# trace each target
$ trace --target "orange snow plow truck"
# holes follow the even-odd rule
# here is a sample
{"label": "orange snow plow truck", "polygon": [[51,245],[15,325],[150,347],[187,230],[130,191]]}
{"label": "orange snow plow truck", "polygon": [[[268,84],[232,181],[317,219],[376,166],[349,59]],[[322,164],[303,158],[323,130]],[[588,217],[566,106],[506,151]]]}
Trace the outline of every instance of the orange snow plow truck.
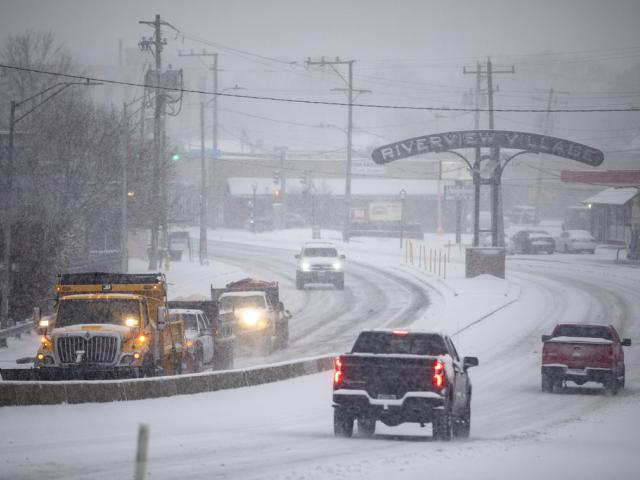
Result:
{"label": "orange snow plow truck", "polygon": [[34,312],[34,319],[41,338],[33,368],[27,369],[2,369],[0,374],[4,380],[50,380],[131,378],[182,373],[183,364],[188,356],[182,320],[168,321],[166,279],[162,273],[144,274],[103,273],[61,273],[55,286],[55,315],[41,317],[38,308]]}

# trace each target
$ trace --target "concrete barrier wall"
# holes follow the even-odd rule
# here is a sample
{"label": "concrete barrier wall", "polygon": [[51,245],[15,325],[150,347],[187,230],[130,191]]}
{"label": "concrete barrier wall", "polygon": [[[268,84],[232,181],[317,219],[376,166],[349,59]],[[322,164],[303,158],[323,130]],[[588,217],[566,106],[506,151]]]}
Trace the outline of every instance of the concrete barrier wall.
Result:
{"label": "concrete barrier wall", "polygon": [[239,370],[208,372],[178,376],[123,380],[91,381],[26,382],[8,381],[0,381],[0,406],[10,406],[68,404],[137,400],[207,392],[251,386],[284,380],[300,376],[313,374],[332,369],[334,356],[325,356],[304,360]]}

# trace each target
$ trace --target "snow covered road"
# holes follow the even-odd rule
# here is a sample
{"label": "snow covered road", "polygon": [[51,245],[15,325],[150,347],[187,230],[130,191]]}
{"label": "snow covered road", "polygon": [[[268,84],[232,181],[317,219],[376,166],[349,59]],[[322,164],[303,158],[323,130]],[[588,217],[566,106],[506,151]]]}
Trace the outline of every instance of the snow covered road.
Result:
{"label": "snow covered road", "polygon": [[[151,426],[148,478],[311,479],[345,478],[410,479],[445,475],[449,478],[580,478],[638,478],[640,461],[636,451],[640,441],[640,348],[627,348],[627,389],[617,397],[606,397],[600,387],[568,388],[557,394],[540,393],[540,337],[559,321],[609,321],[636,344],[640,341],[640,270],[585,256],[563,255],[509,258],[507,282],[488,278],[464,280],[455,264],[446,284],[412,267],[399,266],[397,251],[388,248],[383,241],[345,246],[351,272],[344,292],[321,288],[300,292],[293,287],[293,250],[287,250],[286,239],[261,238],[261,244],[248,249],[239,245],[252,240],[239,237],[234,245],[215,241],[212,246],[224,262],[249,273],[279,280],[287,306],[294,312],[291,346],[273,357],[278,360],[345,349],[360,328],[413,322],[414,327],[463,332],[453,338],[462,354],[480,356],[480,366],[471,371],[474,388],[472,439],[444,444],[431,441],[430,428],[408,425],[391,428],[379,424],[375,439],[334,439],[332,431],[330,374],[326,373],[255,387],[188,396],[122,403],[0,409],[0,478],[7,478],[123,478],[132,476],[136,428],[141,421]],[[401,297],[395,308],[388,300]],[[247,357],[246,363],[266,360]],[[465,329],[472,319],[483,319]],[[425,291],[431,304],[426,308]]]}

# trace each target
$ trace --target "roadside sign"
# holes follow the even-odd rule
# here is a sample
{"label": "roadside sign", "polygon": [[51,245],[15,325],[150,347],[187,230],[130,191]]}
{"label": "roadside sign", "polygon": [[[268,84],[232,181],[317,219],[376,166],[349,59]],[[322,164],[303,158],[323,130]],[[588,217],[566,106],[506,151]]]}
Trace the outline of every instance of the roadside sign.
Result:
{"label": "roadside sign", "polygon": [[472,200],[474,193],[474,189],[472,184],[466,183],[468,184],[456,185],[445,185],[444,190],[445,200]]}

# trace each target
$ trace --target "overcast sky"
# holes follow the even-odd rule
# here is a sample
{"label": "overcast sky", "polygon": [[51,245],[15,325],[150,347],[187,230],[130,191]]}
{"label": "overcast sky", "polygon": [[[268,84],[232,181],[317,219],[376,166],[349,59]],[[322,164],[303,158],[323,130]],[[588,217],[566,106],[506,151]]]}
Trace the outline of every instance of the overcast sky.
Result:
{"label": "overcast sky", "polygon": [[636,0],[570,0],[501,1],[411,0],[226,0],[169,1],[131,0],[102,1],[84,0],[1,0],[0,30],[4,36],[21,32],[28,28],[53,30],[85,62],[114,62],[118,37],[134,43],[144,31],[137,20],[152,20],[156,12],[182,30],[216,42],[270,56],[305,59],[308,55],[339,55],[363,60],[468,57],[482,57],[490,55],[535,53],[545,50],[577,51],[638,46],[639,36],[640,3]]}
{"label": "overcast sky", "polygon": [[[610,105],[638,101],[639,97],[598,97],[588,92],[617,91],[616,78],[640,61],[640,1],[546,0],[524,1],[428,0],[270,0],[188,1],[0,0],[0,40],[28,29],[53,31],[81,63],[88,65],[116,65],[119,39],[129,48],[135,48],[141,36],[150,36],[151,29],[137,21],[153,19],[156,13],[180,30],[180,36],[167,29],[166,59],[179,68],[202,68],[201,78],[207,71],[194,59],[177,57],[178,50],[219,51],[221,58],[220,89],[240,84],[249,94],[342,101],[346,98],[330,89],[345,86],[335,73],[326,68],[305,69],[306,57],[355,59],[355,86],[372,91],[357,100],[362,102],[407,105],[464,106],[463,92],[474,87],[474,77],[462,74],[462,67],[491,57],[497,65],[516,66],[516,74],[497,76],[496,106],[544,106],[545,91],[551,87],[561,91],[572,91],[563,105]],[[239,137],[243,131],[269,148],[288,144],[298,149],[332,149],[345,143],[342,131],[324,132],[308,127],[322,123],[345,127],[345,111],[336,108],[296,106],[225,99],[221,103],[221,139]],[[445,114],[440,118],[429,112],[355,110],[355,124],[379,136],[356,132],[356,147],[426,133],[446,129],[473,128],[472,115]],[[570,125],[603,130],[613,120],[607,115],[573,117],[565,116],[556,120],[557,133],[570,134]],[[540,115],[497,115],[496,126],[540,130]],[[187,96],[181,124],[187,135],[197,138],[195,105],[199,99]],[[186,80],[188,87],[201,87],[203,80],[192,74]],[[572,138],[580,140],[598,139],[597,133],[575,133]],[[612,119],[640,125],[637,116]],[[385,125],[408,124],[399,130],[385,129]],[[543,61],[537,55],[543,51],[555,54]],[[247,115],[267,117],[272,120],[251,118]],[[243,55],[226,47],[250,53]],[[295,68],[284,62],[299,62]]]}

